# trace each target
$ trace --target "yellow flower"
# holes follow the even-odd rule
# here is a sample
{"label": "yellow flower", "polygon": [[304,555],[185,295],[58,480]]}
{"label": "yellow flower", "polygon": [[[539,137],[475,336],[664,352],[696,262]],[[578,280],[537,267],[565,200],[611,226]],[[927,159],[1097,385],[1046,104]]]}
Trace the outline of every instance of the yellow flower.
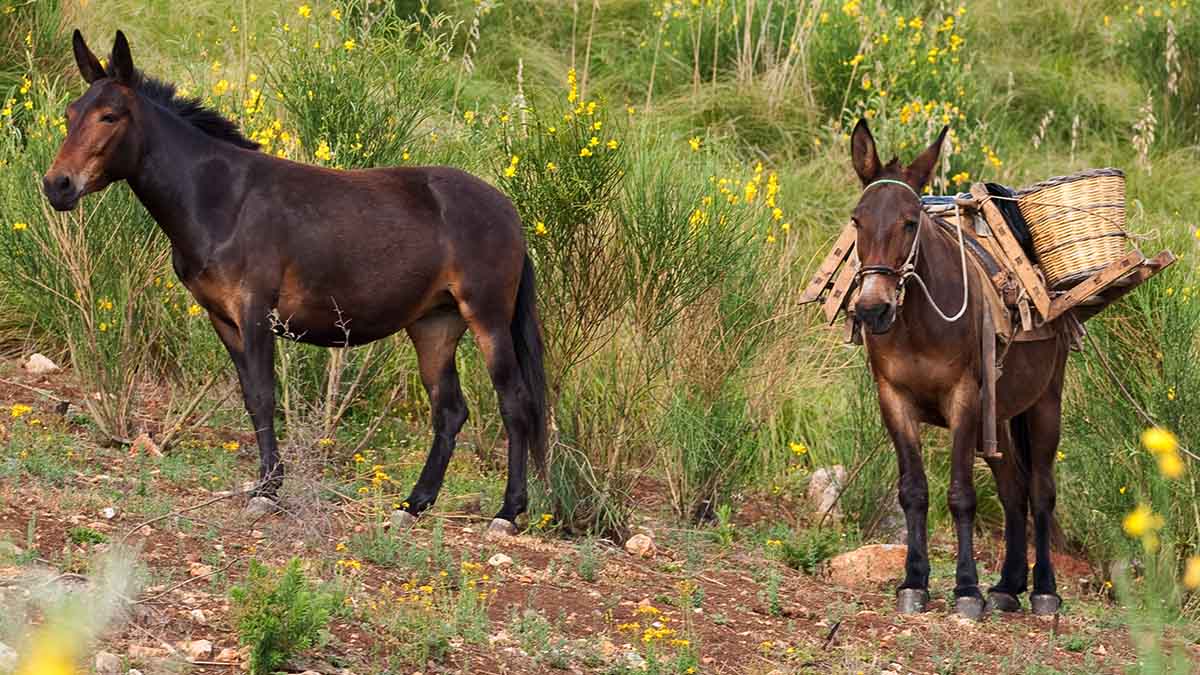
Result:
{"label": "yellow flower", "polygon": [[109,324],[105,322],[101,322],[98,327],[99,331],[102,332],[107,332],[108,328],[109,328]]}
{"label": "yellow flower", "polygon": [[594,136],[590,138],[588,143],[589,147],[595,147],[599,145],[601,140]]}
{"label": "yellow flower", "polygon": [[589,157],[593,155],[592,151],[587,147],[583,147],[579,152],[579,157]]}
{"label": "yellow flower", "polygon": [[463,116],[465,121],[468,125],[472,123],[475,119],[476,115],[475,111],[469,110],[463,112]]}
{"label": "yellow flower", "polygon": [[230,25],[230,32],[235,34],[238,33],[238,26],[234,23]]}
{"label": "yellow flower", "polygon": [[15,418],[19,418],[33,411],[30,406],[23,404],[14,404],[10,410],[11,417]]}
{"label": "yellow flower", "polygon": [[362,454],[358,453],[356,453],[353,458],[356,463],[365,463],[366,459],[365,458]]}
{"label": "yellow flower", "polygon": [[303,4],[298,7],[298,13],[301,17],[305,18],[309,18],[311,15],[311,8],[308,4]]}
{"label": "yellow flower", "polygon": [[354,50],[357,45],[355,39],[347,39],[343,44],[344,49],[348,52]]}
{"label": "yellow flower", "polygon": [[699,136],[695,136],[690,138],[688,142],[690,147],[693,152],[696,152],[700,150],[701,140]]}
{"label": "yellow flower", "polygon": [[327,437],[323,437],[318,440],[318,445],[324,447],[332,446],[334,443],[334,439]]}
{"label": "yellow flower", "polygon": [[628,115],[633,115],[636,113],[636,109],[633,106],[629,105],[631,106],[627,106],[626,111]]}
{"label": "yellow flower", "polygon": [[795,455],[799,456],[808,453],[808,448],[804,443],[796,442],[789,442],[789,448]]}
{"label": "yellow flower", "polygon": [[1176,397],[1176,391],[1174,385],[1168,388],[1167,395],[1168,401],[1174,401]]}
{"label": "yellow flower", "polygon": [[335,21],[340,21],[342,17],[340,10],[336,8],[331,10],[330,15]]}
{"label": "yellow flower", "polygon": [[550,161],[546,165],[546,169],[551,172],[555,172],[558,170],[558,166],[554,162]]}
{"label": "yellow flower", "polygon": [[22,231],[28,229],[28,224],[24,222],[14,222],[12,225],[12,229],[15,231]]}
{"label": "yellow flower", "polygon": [[1154,513],[1150,506],[1143,503],[1138,505],[1135,509],[1124,517],[1122,526],[1127,535],[1134,538],[1144,537],[1162,528],[1164,524],[1163,518],[1159,515]]}
{"label": "yellow flower", "polygon": [[359,488],[358,489],[358,493],[363,495],[368,494],[370,490],[368,487],[364,486]]}
{"label": "yellow flower", "polygon": [[323,161],[330,161],[332,158],[331,148],[325,140],[320,140],[318,147],[314,154],[315,157]]}
{"label": "yellow flower", "polygon": [[970,173],[963,171],[951,177],[951,180],[957,185],[969,182],[970,178]]}
{"label": "yellow flower", "polygon": [[240,443],[235,440],[231,440],[221,445],[224,449],[230,452],[235,452],[240,449]]}
{"label": "yellow flower", "polygon": [[1178,442],[1174,434],[1168,430],[1157,427],[1153,427],[1145,430],[1141,436],[1141,441],[1144,446],[1154,454],[1168,453],[1176,451],[1178,447]]}
{"label": "yellow flower", "polygon": [[106,298],[102,298],[98,303],[99,309],[107,311],[111,311],[114,305],[110,299]]}
{"label": "yellow flower", "polygon": [[1159,455],[1158,460],[1158,467],[1160,472],[1164,477],[1172,479],[1177,479],[1181,477],[1185,471],[1185,465],[1178,452],[1171,452]]}
{"label": "yellow flower", "polygon": [[606,147],[610,150],[616,150],[618,147],[618,141],[614,139],[610,139],[606,144]]}
{"label": "yellow flower", "polygon": [[1200,587],[1200,556],[1190,556],[1186,562],[1183,578],[1183,584],[1188,590],[1193,591]]}
{"label": "yellow flower", "polygon": [[216,96],[222,96],[228,91],[229,87],[229,82],[225,79],[220,79],[213,87],[213,94]]}
{"label": "yellow flower", "polygon": [[548,234],[548,230],[545,225],[543,221],[537,221],[535,224],[534,231],[536,235],[540,236],[544,236]]}

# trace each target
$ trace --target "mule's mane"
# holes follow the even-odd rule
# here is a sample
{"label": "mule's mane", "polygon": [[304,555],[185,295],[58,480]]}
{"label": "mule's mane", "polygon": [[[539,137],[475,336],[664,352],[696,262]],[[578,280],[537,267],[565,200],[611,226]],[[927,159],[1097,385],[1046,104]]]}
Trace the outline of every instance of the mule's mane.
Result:
{"label": "mule's mane", "polygon": [[[235,123],[214,110],[203,105],[198,97],[186,97],[178,95],[175,84],[146,75],[139,70],[134,72],[133,87],[137,92],[184,120],[210,137],[250,150],[259,150],[260,144],[246,138]],[[115,75],[110,64],[108,74],[111,78]]]}

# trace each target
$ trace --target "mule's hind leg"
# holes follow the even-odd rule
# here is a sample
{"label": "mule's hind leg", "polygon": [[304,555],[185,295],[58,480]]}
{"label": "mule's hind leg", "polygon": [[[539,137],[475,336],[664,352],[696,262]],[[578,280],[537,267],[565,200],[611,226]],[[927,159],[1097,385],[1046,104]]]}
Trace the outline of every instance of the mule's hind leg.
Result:
{"label": "mule's hind leg", "polygon": [[490,525],[489,531],[500,534],[516,534],[516,517],[526,511],[528,503],[527,484],[527,467],[531,440],[535,432],[536,417],[534,401],[523,381],[511,331],[510,312],[500,311],[501,303],[479,302],[480,311],[471,311],[469,304],[464,315],[478,343],[486,362],[493,385],[498,394],[500,410],[508,440],[507,481],[501,508]]}
{"label": "mule's hind leg", "polygon": [[[1020,609],[1019,595],[1026,591],[1028,576],[1026,544],[1026,535],[1028,508],[1028,449],[1023,446],[1027,432],[1024,419],[1015,419],[1010,426],[1001,425],[997,434],[1002,458],[985,458],[995,478],[1005,517],[1005,556],[999,582],[988,590],[988,608],[1011,613]],[[1019,434],[1021,438],[1014,440],[1009,428],[1020,424]]]}
{"label": "mule's hind leg", "polygon": [[455,360],[457,346],[467,326],[457,311],[451,309],[438,311],[422,318],[408,327],[407,331],[416,349],[421,378],[430,401],[433,432],[431,449],[419,478],[406,502],[403,513],[415,516],[433,505],[439,493],[456,441],[456,437],[468,417],[468,409],[461,390]]}
{"label": "mule's hind leg", "polygon": [[1055,525],[1054,512],[1056,501],[1056,485],[1054,473],[1054,464],[1060,438],[1061,418],[1061,373],[1055,386],[1051,386],[1043,397],[1028,412],[1031,452],[1030,462],[1031,474],[1030,503],[1034,524],[1035,552],[1035,565],[1033,571],[1033,592],[1031,596],[1031,608],[1035,614],[1055,614],[1062,603],[1057,593],[1055,576],[1051,555],[1051,539]]}
{"label": "mule's hind leg", "polygon": [[927,550],[928,486],[921,455],[918,414],[904,397],[882,379],[878,385],[880,406],[884,423],[892,439],[897,455],[899,467],[899,482],[898,499],[905,516],[907,532],[907,549],[904,580],[897,590],[897,611],[901,613],[923,612],[929,601],[928,587],[930,567]]}

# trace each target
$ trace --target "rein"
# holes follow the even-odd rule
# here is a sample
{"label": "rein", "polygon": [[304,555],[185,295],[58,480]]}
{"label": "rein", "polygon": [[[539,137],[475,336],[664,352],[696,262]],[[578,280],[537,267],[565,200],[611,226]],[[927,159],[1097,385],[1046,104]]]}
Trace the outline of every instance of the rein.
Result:
{"label": "rein", "polygon": [[[898,269],[887,265],[872,265],[860,267],[857,275],[860,279],[873,274],[877,274],[898,277],[897,310],[903,303],[907,278],[914,278],[932,307],[942,320],[952,324],[964,315],[969,301],[969,288],[965,250],[959,206],[956,201],[955,205],[956,227],[962,272],[963,298],[961,307],[953,316],[949,316],[940,309],[934,300],[925,282],[916,270],[916,263],[918,254],[922,223],[926,215],[922,206],[912,245],[906,258]],[[904,187],[920,201],[920,195],[907,183],[891,179],[879,179],[867,185],[863,193],[875,186],[891,184]]]}

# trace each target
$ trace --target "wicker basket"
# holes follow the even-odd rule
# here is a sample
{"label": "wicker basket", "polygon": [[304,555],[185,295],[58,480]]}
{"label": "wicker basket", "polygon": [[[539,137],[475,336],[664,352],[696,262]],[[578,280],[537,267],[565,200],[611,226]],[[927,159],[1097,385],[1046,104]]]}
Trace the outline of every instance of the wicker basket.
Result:
{"label": "wicker basket", "polygon": [[1030,228],[1034,246],[1050,287],[1059,290],[1073,286],[1126,254],[1125,211],[1125,176],[1119,169],[1107,168],[1091,170],[1045,180],[1017,192],[1018,205]]}

